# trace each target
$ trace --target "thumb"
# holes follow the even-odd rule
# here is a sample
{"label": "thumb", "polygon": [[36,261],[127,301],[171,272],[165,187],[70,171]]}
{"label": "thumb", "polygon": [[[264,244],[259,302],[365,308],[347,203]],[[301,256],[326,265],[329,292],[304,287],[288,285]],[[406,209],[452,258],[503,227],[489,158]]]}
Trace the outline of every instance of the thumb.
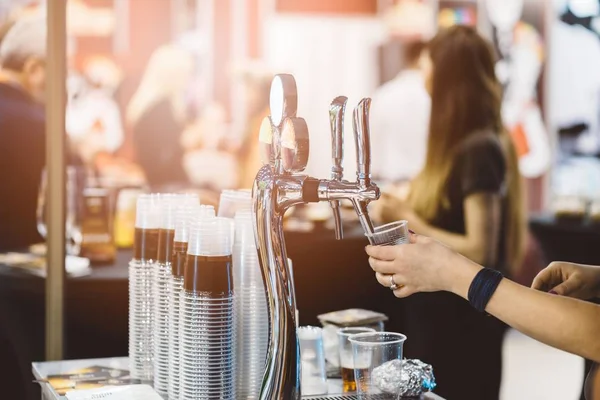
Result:
{"label": "thumb", "polygon": [[409,240],[411,244],[415,244],[424,243],[429,239],[425,236],[423,236],[415,233],[414,231],[410,230],[409,231]]}
{"label": "thumb", "polygon": [[573,290],[574,283],[570,280],[567,280],[551,289],[550,292],[551,292],[558,295],[564,296],[568,296]]}

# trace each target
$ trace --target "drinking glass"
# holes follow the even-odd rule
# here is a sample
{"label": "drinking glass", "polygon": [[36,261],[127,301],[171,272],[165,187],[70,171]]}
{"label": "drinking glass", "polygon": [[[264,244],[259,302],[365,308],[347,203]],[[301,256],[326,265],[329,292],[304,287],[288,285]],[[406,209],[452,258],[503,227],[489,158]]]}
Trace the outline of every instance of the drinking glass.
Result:
{"label": "drinking glass", "polygon": [[401,360],[403,355],[403,346],[406,336],[398,333],[388,332],[376,332],[372,333],[362,333],[353,335],[348,339],[352,343],[354,367],[354,375],[357,388],[357,392],[359,400],[397,400],[398,395],[383,393],[374,383],[372,378],[374,369],[388,362],[396,359]]}
{"label": "drinking glass", "polygon": [[301,390],[303,395],[318,395],[327,393],[327,382],[325,364],[325,359],[323,345],[322,328],[310,326],[306,326],[297,328],[297,332],[300,346],[301,370]]}
{"label": "drinking glass", "polygon": [[366,327],[349,327],[345,328],[338,329],[338,342],[340,366],[344,393],[352,392],[356,392],[356,383],[354,377],[354,364],[352,344],[349,340],[350,337],[357,334],[366,333],[372,333],[377,331],[375,329]]}
{"label": "drinking glass", "polygon": [[365,233],[365,235],[368,239],[371,245],[386,246],[390,246],[409,243],[408,221],[404,220],[393,222],[374,228],[374,233]]}

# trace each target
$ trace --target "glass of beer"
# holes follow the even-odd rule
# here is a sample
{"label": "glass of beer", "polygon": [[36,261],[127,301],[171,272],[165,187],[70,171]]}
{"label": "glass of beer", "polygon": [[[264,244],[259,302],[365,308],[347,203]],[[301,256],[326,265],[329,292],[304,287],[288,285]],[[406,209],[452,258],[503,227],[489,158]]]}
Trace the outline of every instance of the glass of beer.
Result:
{"label": "glass of beer", "polygon": [[387,394],[382,392],[374,383],[372,379],[373,370],[378,367],[390,361],[397,359],[401,360],[403,355],[403,346],[406,336],[398,333],[388,332],[373,332],[353,335],[348,339],[352,343],[354,367],[354,373],[357,389],[358,398],[361,400],[397,400],[398,394]]}
{"label": "glass of beer", "polygon": [[404,220],[400,220],[374,228],[373,233],[364,233],[371,245],[384,246],[390,246],[409,243],[408,221]]}
{"label": "glass of beer", "polygon": [[345,328],[338,329],[339,355],[341,373],[343,385],[343,393],[356,392],[356,384],[354,374],[354,365],[352,345],[349,339],[352,335],[376,332],[376,329],[365,327],[349,327]]}

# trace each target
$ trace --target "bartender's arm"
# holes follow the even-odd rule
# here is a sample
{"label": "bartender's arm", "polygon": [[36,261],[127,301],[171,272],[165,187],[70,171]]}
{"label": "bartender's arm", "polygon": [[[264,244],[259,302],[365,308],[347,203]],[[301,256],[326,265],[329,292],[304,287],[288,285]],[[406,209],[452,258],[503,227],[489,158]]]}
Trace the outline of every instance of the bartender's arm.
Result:
{"label": "bartender's arm", "polygon": [[[485,311],[536,340],[595,361],[600,363],[600,306],[577,299],[547,293],[522,286],[507,279],[503,279],[487,304]],[[377,274],[378,281],[385,286],[390,286],[390,275],[394,275],[394,281],[401,287],[393,293],[398,297],[406,297],[417,292],[450,291],[466,299],[470,285],[481,266],[434,240],[420,235],[411,235],[411,245],[383,247],[368,246],[367,252],[370,256],[370,264]],[[600,268],[593,273],[600,283]]]}

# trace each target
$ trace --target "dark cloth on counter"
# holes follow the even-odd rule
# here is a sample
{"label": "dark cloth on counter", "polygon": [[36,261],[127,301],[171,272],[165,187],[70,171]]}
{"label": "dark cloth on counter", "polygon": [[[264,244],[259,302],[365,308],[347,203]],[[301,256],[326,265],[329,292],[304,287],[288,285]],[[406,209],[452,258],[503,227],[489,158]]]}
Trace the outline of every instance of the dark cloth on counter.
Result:
{"label": "dark cloth on counter", "polygon": [[188,181],[183,166],[183,159],[184,153],[179,141],[185,126],[177,121],[169,102],[163,100],[149,108],[132,127],[133,133],[133,138],[137,159],[144,171],[149,185],[154,188],[174,184],[184,184]]}
{"label": "dark cloth on counter", "polygon": [[19,87],[5,83],[0,83],[0,251],[25,247],[41,240],[36,227],[36,211],[38,194],[42,170],[45,164],[45,111],[43,106],[37,103],[23,90]]}
{"label": "dark cloth on counter", "polygon": [[[502,343],[505,327],[500,321],[477,311],[465,300],[447,292],[419,293],[402,300],[406,318],[405,334],[408,338],[405,348],[406,357],[421,359],[433,366],[437,384],[436,393],[450,400],[493,400],[499,398],[502,362]],[[479,193],[495,193],[504,195],[506,164],[499,139],[491,134],[482,134],[470,138],[461,145],[447,181],[446,191],[449,207],[441,212],[433,224],[438,228],[458,234],[465,234],[465,222],[464,201],[468,196]],[[499,245],[499,268],[503,263],[505,254],[503,239]],[[502,225],[500,237],[506,234]]]}

